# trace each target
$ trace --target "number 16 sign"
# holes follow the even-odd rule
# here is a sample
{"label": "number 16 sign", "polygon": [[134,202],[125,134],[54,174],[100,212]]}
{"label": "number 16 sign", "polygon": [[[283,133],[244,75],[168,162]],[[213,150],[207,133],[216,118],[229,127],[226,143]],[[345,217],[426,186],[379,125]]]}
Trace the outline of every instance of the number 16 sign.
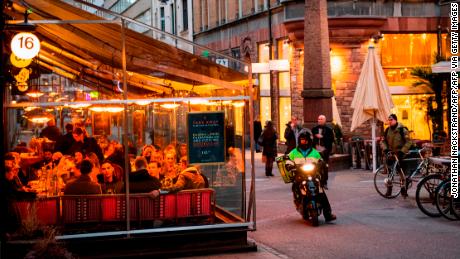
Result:
{"label": "number 16 sign", "polygon": [[14,54],[18,57],[22,59],[30,59],[34,57],[39,53],[40,49],[40,42],[38,38],[38,37],[31,33],[23,32],[19,33],[14,36],[11,42],[11,49]]}

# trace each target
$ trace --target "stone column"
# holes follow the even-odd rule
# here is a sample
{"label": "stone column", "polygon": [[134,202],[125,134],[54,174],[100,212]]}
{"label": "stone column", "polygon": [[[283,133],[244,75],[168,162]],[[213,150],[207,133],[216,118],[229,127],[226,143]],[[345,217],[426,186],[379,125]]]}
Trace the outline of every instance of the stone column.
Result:
{"label": "stone column", "polygon": [[327,4],[326,0],[306,0],[305,9],[304,44],[304,73],[302,97],[304,98],[303,106],[304,121],[310,129],[316,124],[318,115],[323,114],[327,117],[328,122],[332,121],[332,99],[333,93],[331,86],[330,53],[327,8]]}

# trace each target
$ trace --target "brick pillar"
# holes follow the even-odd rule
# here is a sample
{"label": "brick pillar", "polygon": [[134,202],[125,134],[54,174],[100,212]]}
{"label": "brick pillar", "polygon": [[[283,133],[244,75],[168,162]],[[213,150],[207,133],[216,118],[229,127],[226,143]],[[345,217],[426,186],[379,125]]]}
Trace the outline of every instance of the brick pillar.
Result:
{"label": "brick pillar", "polygon": [[306,0],[305,8],[304,45],[304,75],[302,96],[304,100],[304,106],[303,111],[304,117],[304,121],[310,128],[316,124],[318,115],[323,114],[327,117],[329,123],[332,119],[332,103],[331,98],[333,94],[331,86],[330,54],[327,9],[327,4],[326,0]]}

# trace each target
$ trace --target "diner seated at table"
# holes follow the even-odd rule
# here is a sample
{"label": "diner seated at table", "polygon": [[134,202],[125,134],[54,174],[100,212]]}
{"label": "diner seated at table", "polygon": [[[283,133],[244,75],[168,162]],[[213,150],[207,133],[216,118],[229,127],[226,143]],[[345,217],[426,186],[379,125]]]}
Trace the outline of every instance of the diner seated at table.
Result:
{"label": "diner seated at table", "polygon": [[155,179],[160,179],[160,172],[162,168],[161,167],[161,163],[157,161],[151,161],[148,165],[148,169],[149,173],[151,176],[157,178]]}
{"label": "diner seated at table", "polygon": [[107,160],[114,164],[116,164],[123,168],[124,168],[125,159],[124,156],[124,150],[123,145],[120,144],[115,142],[112,142],[113,150],[113,152],[109,152],[105,160]]}
{"label": "diner seated at table", "polygon": [[64,195],[81,195],[102,194],[101,187],[98,183],[92,181],[89,175],[92,169],[92,163],[88,160],[83,160],[80,165],[80,171],[81,175],[74,181],[68,182],[65,187],[64,191]]}
{"label": "diner seated at table", "polygon": [[178,145],[177,152],[178,163],[180,163],[180,159],[184,158],[182,157],[187,157],[187,145],[185,143],[181,143]]}
{"label": "diner seated at table", "polygon": [[177,192],[183,190],[206,188],[206,182],[204,178],[205,176],[201,174],[198,168],[194,166],[189,166],[185,170],[181,171],[175,184],[172,185],[167,187],[163,187],[160,189],[167,191],[173,192]]}
{"label": "diner seated at table", "polygon": [[124,183],[119,179],[115,176],[115,170],[113,166],[110,162],[106,161],[102,163],[101,170],[102,176],[102,180],[100,183],[103,195],[104,194],[118,194],[123,193]]}
{"label": "diner seated at table", "polygon": [[17,175],[23,185],[27,185],[28,181],[31,180],[28,173],[20,167],[21,161],[21,159],[19,153],[13,152],[9,152],[5,154],[5,166],[9,166],[11,167],[18,168],[18,172]]}
{"label": "diner seated at table", "polygon": [[151,145],[147,145],[143,147],[142,154],[140,155],[146,159],[147,163],[150,163],[152,156],[152,155],[154,151],[154,147]]}
{"label": "diner seated at table", "polygon": [[99,160],[95,153],[91,152],[85,157],[92,163],[93,166],[90,176],[93,182],[98,182],[97,177],[101,172],[100,171],[100,165]]}
{"label": "diner seated at table", "polygon": [[31,165],[31,168],[35,169],[39,169],[43,167],[51,168],[53,165],[52,166],[53,158],[53,154],[51,149],[46,149],[44,150],[43,151],[43,156],[41,160]]}
{"label": "diner seated at table", "polygon": [[178,176],[181,170],[180,169],[176,163],[176,154],[174,149],[169,149],[169,151],[165,153],[165,158],[163,163],[162,170],[160,176],[160,180],[162,187],[163,188],[167,188],[171,186],[176,183],[177,179]]}
{"label": "diner seated at table", "polygon": [[11,166],[7,165],[9,166],[5,166],[5,175],[4,173],[5,180],[0,181],[2,184],[1,189],[3,194],[9,199],[33,199],[36,197],[36,193],[30,188],[23,185],[18,177],[18,172],[19,168],[17,167]]}
{"label": "diner seated at table", "polygon": [[161,185],[160,181],[154,177],[150,176],[150,175],[147,169],[147,163],[144,157],[137,157],[134,163],[136,171],[131,172],[129,175],[129,189],[130,193],[149,193],[155,190],[160,189]]}
{"label": "diner seated at table", "polygon": [[76,165],[80,164],[84,159],[84,157],[82,153],[83,152],[77,151],[75,152],[74,152],[73,156],[75,164],[78,164]]}

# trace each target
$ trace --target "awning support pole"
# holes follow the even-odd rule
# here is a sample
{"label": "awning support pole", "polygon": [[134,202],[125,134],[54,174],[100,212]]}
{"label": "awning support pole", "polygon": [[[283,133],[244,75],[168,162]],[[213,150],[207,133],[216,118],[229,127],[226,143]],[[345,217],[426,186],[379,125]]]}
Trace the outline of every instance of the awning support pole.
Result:
{"label": "awning support pole", "polygon": [[[128,140],[128,106],[126,101],[124,104],[123,135],[124,155],[125,164],[124,162],[125,179],[126,201],[126,215],[127,223],[126,221],[127,231],[127,237],[130,237],[130,210],[129,187],[129,156],[128,151],[129,153]],[[121,18],[121,25],[122,47],[122,62],[123,74],[122,78],[123,82],[123,95],[124,101],[128,99],[127,79],[126,58],[126,50],[125,27],[125,20]]]}

